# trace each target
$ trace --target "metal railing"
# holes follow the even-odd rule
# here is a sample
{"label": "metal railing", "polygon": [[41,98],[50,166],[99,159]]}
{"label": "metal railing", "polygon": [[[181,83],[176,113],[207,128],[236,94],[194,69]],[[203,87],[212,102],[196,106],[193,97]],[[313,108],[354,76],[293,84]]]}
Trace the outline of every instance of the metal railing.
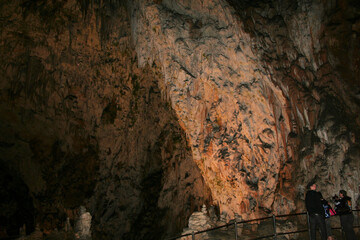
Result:
{"label": "metal railing", "polygon": [[[308,232],[310,238],[309,217],[307,212],[300,213],[291,214],[283,215],[274,215],[266,217],[248,220],[241,221],[231,220],[230,223],[215,227],[204,230],[193,232],[177,236],[169,238],[166,238],[166,240],[174,240],[182,238],[191,236],[193,240],[197,239],[194,236],[204,233],[213,231],[224,228],[234,227],[234,239],[237,240],[239,239],[238,231],[239,225],[253,222],[257,222],[271,219],[273,228],[273,233],[261,236],[258,236],[254,238],[250,238],[247,240],[258,240],[268,238],[272,238],[275,240],[277,239],[277,236],[289,235]],[[294,216],[300,216],[302,215],[306,216],[306,228],[294,231],[280,232],[277,231],[277,223],[276,218],[286,218]],[[341,235],[344,236],[341,226],[331,227],[332,230],[341,230]],[[353,228],[360,228],[359,221],[360,217],[358,214],[357,219],[357,225],[354,225]],[[359,212],[360,210],[353,210],[353,212]]]}

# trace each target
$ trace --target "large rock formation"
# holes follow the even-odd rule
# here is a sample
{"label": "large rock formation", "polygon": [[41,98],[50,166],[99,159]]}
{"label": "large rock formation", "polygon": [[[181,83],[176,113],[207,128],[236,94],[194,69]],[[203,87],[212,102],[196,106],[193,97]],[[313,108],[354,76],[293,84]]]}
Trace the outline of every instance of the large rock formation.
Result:
{"label": "large rock formation", "polygon": [[320,1],[300,1],[296,3],[292,1],[256,1],[252,3],[229,1],[163,1],[143,6],[140,2],[133,12],[133,32],[140,66],[151,63],[156,59],[160,59],[165,78],[163,90],[170,99],[191,144],[193,156],[212,192],[215,203],[220,206],[220,211],[227,211],[231,217],[235,212],[255,218],[262,211],[280,213],[295,211],[303,195],[304,183],[316,176],[327,196],[340,187],[348,188],[352,192],[357,183],[359,162],[358,132],[359,128],[359,56],[357,27],[359,23],[359,15],[355,3],[339,2],[324,3]]}
{"label": "large rock formation", "polygon": [[[196,165],[192,160],[191,150],[186,142],[184,131],[180,128],[175,114],[166,100],[162,98],[158,85],[162,75],[155,65],[139,68],[131,43],[129,18],[124,4],[111,2],[89,6],[76,1],[61,2],[43,1],[24,1],[20,6],[18,2],[9,1],[2,3],[2,17],[1,100],[1,162],[14,172],[13,177],[20,180],[29,190],[24,189],[21,193],[34,201],[29,205],[35,209],[31,216],[43,231],[49,234],[54,228],[63,229],[67,216],[74,226],[80,205],[85,205],[92,215],[92,231],[95,239],[115,239],[125,235],[129,239],[140,239],[143,234],[161,235],[167,232],[174,233],[184,226],[186,217],[204,203],[210,204],[211,196]],[[6,227],[14,232],[22,225],[22,220],[15,211],[8,213],[3,206],[1,214],[4,219],[3,225],[9,218],[18,221]],[[36,227],[34,221],[28,225],[29,229]],[[1,186],[7,187],[6,179]]]}
{"label": "large rock formation", "polygon": [[[82,205],[90,212],[92,221],[91,231],[93,239],[158,239],[181,232],[192,212],[200,209],[203,204],[216,206],[217,212],[230,220],[236,216],[246,219],[268,215],[304,211],[304,187],[309,180],[316,179],[324,196],[329,197],[341,188],[348,190],[350,196],[355,197],[359,178],[360,90],[359,54],[360,6],[356,1],[236,1],[230,0],[94,1],[6,0],[0,4],[1,42],[0,162],[7,168],[1,179],[1,191],[10,196],[0,202],[1,210],[0,235],[16,235],[19,228],[25,223],[29,234],[38,225],[44,235],[65,227],[68,218],[73,227]],[[27,212],[26,217],[19,217],[19,211]]]}

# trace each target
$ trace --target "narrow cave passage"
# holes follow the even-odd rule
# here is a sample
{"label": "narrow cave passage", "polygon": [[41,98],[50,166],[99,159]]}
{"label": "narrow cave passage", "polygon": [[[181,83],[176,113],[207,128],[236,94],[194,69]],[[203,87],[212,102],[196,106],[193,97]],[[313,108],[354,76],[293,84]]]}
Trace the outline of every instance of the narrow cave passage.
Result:
{"label": "narrow cave passage", "polygon": [[35,228],[35,213],[34,208],[33,201],[29,193],[29,189],[22,180],[22,179],[13,172],[3,163],[1,163],[2,166],[0,170],[0,235],[0,239],[6,239],[18,236],[20,233],[20,227],[27,235],[33,232]]}

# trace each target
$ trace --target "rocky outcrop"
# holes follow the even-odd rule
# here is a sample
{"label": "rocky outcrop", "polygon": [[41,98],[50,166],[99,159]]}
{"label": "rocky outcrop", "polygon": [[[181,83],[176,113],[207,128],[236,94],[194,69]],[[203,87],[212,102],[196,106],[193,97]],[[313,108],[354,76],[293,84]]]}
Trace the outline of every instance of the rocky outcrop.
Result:
{"label": "rocky outcrop", "polygon": [[[125,2],[88,3],[81,1],[54,2],[50,1],[24,1],[20,2],[6,1],[1,4],[1,77],[1,136],[0,155],[1,162],[14,172],[11,176],[22,181],[30,189],[21,193],[33,200],[32,206],[36,209],[29,218],[36,220],[29,224],[35,229],[35,222],[39,224],[39,229],[46,235],[52,234],[55,229],[63,229],[69,221],[74,229],[80,206],[84,205],[92,217],[92,234],[94,239],[152,239],[181,231],[191,213],[203,204],[211,202],[210,192],[192,158],[190,148],[186,142],[185,133],[180,127],[176,116],[166,100],[162,97],[158,84],[163,76],[155,64],[139,68],[136,55],[131,44],[130,24]],[[19,217],[13,227],[16,233],[24,220]],[[1,212],[3,218],[16,217],[15,213]],[[9,228],[4,221],[3,227]]]}
{"label": "rocky outcrop", "polygon": [[92,217],[90,213],[85,211],[87,210],[84,208],[86,207],[80,206],[79,216],[75,224],[75,238],[78,239],[82,239],[84,240],[91,239],[91,230],[90,232],[91,225],[91,221]]}
{"label": "rocky outcrop", "polygon": [[[216,204],[232,218],[236,212],[253,217],[259,206],[270,211],[274,199],[281,159],[285,156],[285,144],[281,135],[283,132],[290,131],[285,123],[282,131],[278,120],[281,115],[285,116],[283,122],[289,121],[280,107],[276,109],[267,99],[271,94],[274,104],[285,105],[285,99],[280,90],[273,85],[253,53],[249,44],[251,37],[243,31],[241,25],[229,4],[225,2],[183,2],[182,4],[170,1],[163,1],[161,5],[152,4],[137,10],[138,21],[133,32],[138,33],[135,37],[140,66],[154,58],[154,54],[161,60],[165,78],[163,91],[171,100],[172,106],[175,110],[191,144],[193,156],[212,192]],[[147,35],[151,41],[146,41]]]}
{"label": "rocky outcrop", "polygon": [[[357,45],[359,38],[359,34],[356,27],[359,23],[358,4],[348,1],[341,1],[324,3],[320,1],[299,1],[295,3],[289,1],[281,3],[259,3],[246,7],[245,11],[240,10],[241,5],[233,4],[238,10],[246,30],[256,41],[253,50],[270,74],[273,83],[281,89],[283,94],[286,98],[286,113],[290,122],[288,135],[284,135],[288,152],[286,160],[282,165],[279,177],[279,193],[288,199],[288,192],[292,192],[291,186],[296,186],[297,196],[291,196],[301,201],[294,201],[297,207],[302,208],[304,187],[301,183],[305,183],[312,179],[316,179],[324,196],[328,198],[342,188],[349,189],[354,198],[358,182],[359,152],[359,94],[360,79],[358,74],[359,58],[359,49]],[[286,208],[285,213],[290,209]]]}
{"label": "rocky outcrop", "polygon": [[[359,20],[354,3],[325,3],[319,1],[277,2],[265,1],[245,2],[228,1],[162,1],[160,5],[156,3],[144,5],[139,2],[133,11],[133,30],[140,65],[151,64],[156,58],[161,62],[165,79],[162,90],[170,99],[191,144],[193,156],[212,192],[214,200],[220,207],[220,211],[228,212],[230,219],[236,213],[249,218],[272,212],[281,214],[303,209],[304,183],[316,177],[326,197],[333,193],[333,189],[347,188],[352,189],[356,185],[358,173],[358,157],[350,152],[358,152],[359,112],[357,61],[360,52],[356,46],[358,38],[356,29]],[[334,34],[334,24],[338,30],[342,29],[346,37]],[[342,42],[346,47],[340,55],[339,48]],[[348,19],[342,20],[344,14],[348,14]],[[328,141],[327,135],[332,135],[332,140]]]}
{"label": "rocky outcrop", "polygon": [[[104,1],[77,1],[24,0],[2,2],[0,10],[1,50],[0,69],[1,75],[0,102],[0,160],[10,178],[0,178],[3,192],[12,192],[5,184],[24,187],[8,199],[27,199],[28,229],[34,229],[36,223],[44,235],[59,229],[74,227],[81,205],[91,216],[92,239],[158,239],[181,232],[191,214],[203,205],[212,205],[224,223],[234,218],[248,219],[267,215],[304,211],[304,187],[309,180],[316,179],[325,198],[344,187],[355,200],[359,174],[360,94],[359,55],[359,5],[354,1],[231,1],[220,0]],[[18,211],[15,206],[13,211],[1,212],[1,234],[6,227],[5,219],[14,219],[11,229],[16,232],[25,222],[15,216]]]}

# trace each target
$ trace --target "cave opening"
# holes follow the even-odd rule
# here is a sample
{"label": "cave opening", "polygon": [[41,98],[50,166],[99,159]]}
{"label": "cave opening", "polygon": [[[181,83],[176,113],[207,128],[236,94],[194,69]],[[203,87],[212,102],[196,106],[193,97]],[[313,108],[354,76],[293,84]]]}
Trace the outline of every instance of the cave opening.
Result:
{"label": "cave opening", "polygon": [[0,172],[0,239],[7,239],[21,235],[19,234],[24,234],[28,235],[35,230],[35,210],[32,198],[29,193],[29,190],[27,186],[23,181],[17,174],[12,171],[2,162]]}

